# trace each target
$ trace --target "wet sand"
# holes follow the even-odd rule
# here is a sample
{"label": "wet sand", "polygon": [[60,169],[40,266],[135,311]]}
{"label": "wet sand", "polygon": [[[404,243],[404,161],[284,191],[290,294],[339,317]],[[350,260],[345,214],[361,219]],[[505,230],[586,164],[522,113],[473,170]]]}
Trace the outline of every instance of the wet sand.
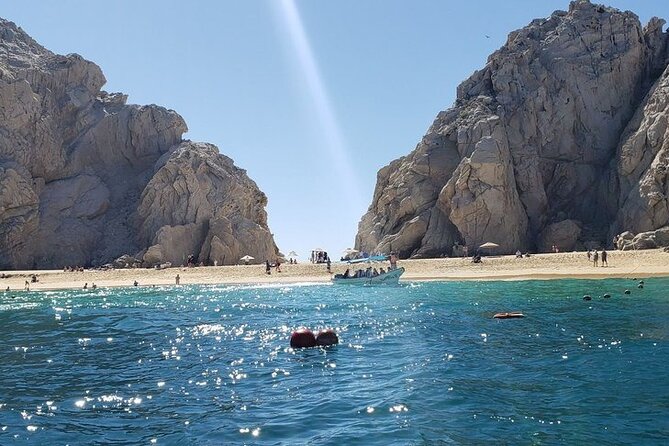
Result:
{"label": "wet sand", "polygon": [[[536,280],[571,278],[577,279],[596,278],[638,278],[662,276],[669,276],[669,254],[659,250],[637,251],[609,251],[608,267],[596,267],[588,260],[585,252],[538,254],[525,259],[511,256],[484,257],[481,264],[473,264],[469,258],[453,258],[410,260],[401,260],[398,264],[407,270],[400,281],[453,280]],[[270,275],[265,274],[265,265],[251,265],[185,268],[181,267],[161,270],[151,269],[86,270],[82,272],[67,272],[50,270],[38,271],[1,271],[10,278],[0,278],[0,293],[8,287],[13,291],[24,290],[25,280],[30,281],[33,274],[37,275],[39,282],[30,284],[30,290],[74,289],[83,287],[86,282],[90,288],[94,282],[99,287],[113,287],[132,286],[135,280],[139,286],[164,285],[175,285],[175,276],[179,273],[181,285],[206,284],[261,284],[274,283],[329,282],[332,275],[327,273],[325,264],[300,263],[295,265],[282,264],[280,273],[273,268]],[[332,263],[332,273],[342,273],[349,267],[352,271],[366,266]],[[387,263],[376,265],[387,267]]]}

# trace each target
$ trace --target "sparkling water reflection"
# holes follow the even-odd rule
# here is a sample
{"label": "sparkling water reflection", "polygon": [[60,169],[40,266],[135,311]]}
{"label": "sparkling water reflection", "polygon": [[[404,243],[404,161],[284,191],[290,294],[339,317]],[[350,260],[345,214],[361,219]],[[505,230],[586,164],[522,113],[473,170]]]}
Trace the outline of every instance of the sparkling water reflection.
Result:
{"label": "sparkling water reflection", "polygon": [[[669,381],[665,367],[669,360],[669,279],[648,279],[643,290],[623,279],[596,281],[462,282],[409,284],[394,288],[362,288],[325,286],[170,287],[36,293],[0,294],[0,444],[499,444],[657,444],[669,441]],[[291,350],[288,345],[291,332],[301,326],[336,329],[342,343],[323,349]],[[494,312],[523,310],[526,319],[492,320]],[[593,295],[593,301],[582,301],[583,294]],[[623,295],[625,287],[634,290],[630,296]]]}

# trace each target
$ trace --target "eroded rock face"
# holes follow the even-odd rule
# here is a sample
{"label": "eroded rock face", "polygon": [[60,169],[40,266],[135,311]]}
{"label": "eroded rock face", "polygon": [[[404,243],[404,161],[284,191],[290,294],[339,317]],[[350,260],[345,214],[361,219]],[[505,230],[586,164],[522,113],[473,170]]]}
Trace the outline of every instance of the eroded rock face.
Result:
{"label": "eroded rock face", "polygon": [[581,228],[578,222],[574,220],[565,220],[547,225],[545,229],[539,234],[537,247],[540,252],[550,252],[556,249],[561,252],[564,251],[572,251],[577,247],[577,243],[581,234]]}
{"label": "eroded rock face", "polygon": [[218,153],[216,147],[210,144],[184,142],[175,149],[168,158],[159,160],[156,166],[156,172],[143,191],[138,209],[142,242],[151,247],[145,256],[150,255],[154,256],[158,246],[162,255],[161,261],[179,264],[192,253],[199,262],[225,264],[236,263],[241,256],[250,255],[258,259],[274,259],[277,254],[272,236],[267,226],[267,216],[265,210],[267,198],[248,177],[245,172],[234,165],[231,159]]}
{"label": "eroded rock face", "polygon": [[455,107],[440,113],[415,150],[380,170],[371,206],[360,222],[355,248],[371,252],[396,250],[404,257],[449,255],[454,242],[466,244],[472,253],[480,244],[491,241],[501,245],[500,252],[513,253],[518,249],[546,251],[559,242],[565,250],[586,242],[607,246],[613,234],[627,228],[636,231],[660,228],[668,222],[666,159],[667,105],[669,98],[667,63],[667,33],[662,33],[663,20],[653,19],[644,29],[635,15],[581,0],[571,3],[569,12],[557,11],[547,19],[535,20],[526,27],[510,34],[505,46],[490,56],[486,66],[459,85]]}
{"label": "eroded rock face", "polygon": [[[213,245],[221,263],[237,262],[233,257],[242,251],[255,253],[261,258],[274,258],[278,252],[267,227],[265,211],[266,199],[253,182],[212,146],[184,142],[181,137],[187,129],[185,122],[176,112],[157,106],[128,105],[124,94],[110,94],[101,90],[106,81],[99,67],[77,55],[56,55],[39,45],[13,23],[0,19],[0,268],[60,268],[65,265],[105,264],[124,254],[140,253],[148,259],[165,259],[181,265],[183,255],[200,254],[201,260],[207,262]],[[235,222],[223,232],[209,223],[223,217]],[[185,153],[201,162],[193,171],[188,170],[182,160]],[[252,231],[242,233],[248,225]]]}
{"label": "eroded rock face", "polygon": [[650,249],[665,247],[669,247],[669,225],[656,230],[644,232],[635,235],[627,231],[616,237],[615,242],[616,248],[620,250],[627,250]]}

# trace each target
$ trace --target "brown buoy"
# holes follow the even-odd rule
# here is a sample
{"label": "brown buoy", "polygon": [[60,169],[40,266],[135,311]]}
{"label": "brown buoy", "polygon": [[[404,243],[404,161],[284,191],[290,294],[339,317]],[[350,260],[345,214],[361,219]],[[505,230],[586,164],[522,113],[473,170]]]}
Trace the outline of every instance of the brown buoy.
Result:
{"label": "brown buoy", "polygon": [[339,340],[337,335],[335,331],[331,329],[326,329],[319,332],[316,337],[316,341],[319,346],[326,346],[338,344]]}
{"label": "brown buoy", "polygon": [[317,345],[316,338],[313,332],[306,328],[302,328],[293,332],[290,339],[290,346],[293,348],[305,348],[314,347]]}
{"label": "brown buoy", "polygon": [[502,319],[517,318],[521,318],[525,317],[523,313],[517,312],[508,312],[504,313],[498,313],[493,316],[493,318]]}

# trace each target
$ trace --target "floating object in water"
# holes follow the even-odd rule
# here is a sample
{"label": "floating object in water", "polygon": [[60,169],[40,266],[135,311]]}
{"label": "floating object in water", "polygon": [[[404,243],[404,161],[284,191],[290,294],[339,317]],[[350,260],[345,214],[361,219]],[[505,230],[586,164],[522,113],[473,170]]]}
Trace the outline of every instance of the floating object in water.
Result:
{"label": "floating object in water", "polygon": [[610,298],[611,296],[611,295],[607,293],[603,295],[603,298]]}
{"label": "floating object in water", "polygon": [[314,334],[311,330],[305,328],[301,328],[293,332],[291,336],[290,343],[291,348],[304,348],[315,347],[317,344],[316,338]]}
{"label": "floating object in water", "polygon": [[628,295],[631,294],[631,291],[627,289],[624,291],[624,294]]}
{"label": "floating object in water", "polygon": [[584,295],[583,298],[583,300],[589,301],[593,299],[592,298],[590,295]]}
{"label": "floating object in water", "polygon": [[501,319],[516,318],[521,318],[525,317],[523,313],[517,312],[507,312],[503,313],[498,313],[493,316],[493,318]]}
{"label": "floating object in water", "polygon": [[641,281],[640,279],[639,284],[644,285],[644,281],[642,279]]}
{"label": "floating object in water", "polygon": [[326,329],[319,332],[316,337],[316,341],[319,346],[325,346],[334,345],[339,343],[338,337],[335,331],[331,329]]}
{"label": "floating object in water", "polygon": [[638,286],[638,288],[643,288],[644,286],[641,282]]}

